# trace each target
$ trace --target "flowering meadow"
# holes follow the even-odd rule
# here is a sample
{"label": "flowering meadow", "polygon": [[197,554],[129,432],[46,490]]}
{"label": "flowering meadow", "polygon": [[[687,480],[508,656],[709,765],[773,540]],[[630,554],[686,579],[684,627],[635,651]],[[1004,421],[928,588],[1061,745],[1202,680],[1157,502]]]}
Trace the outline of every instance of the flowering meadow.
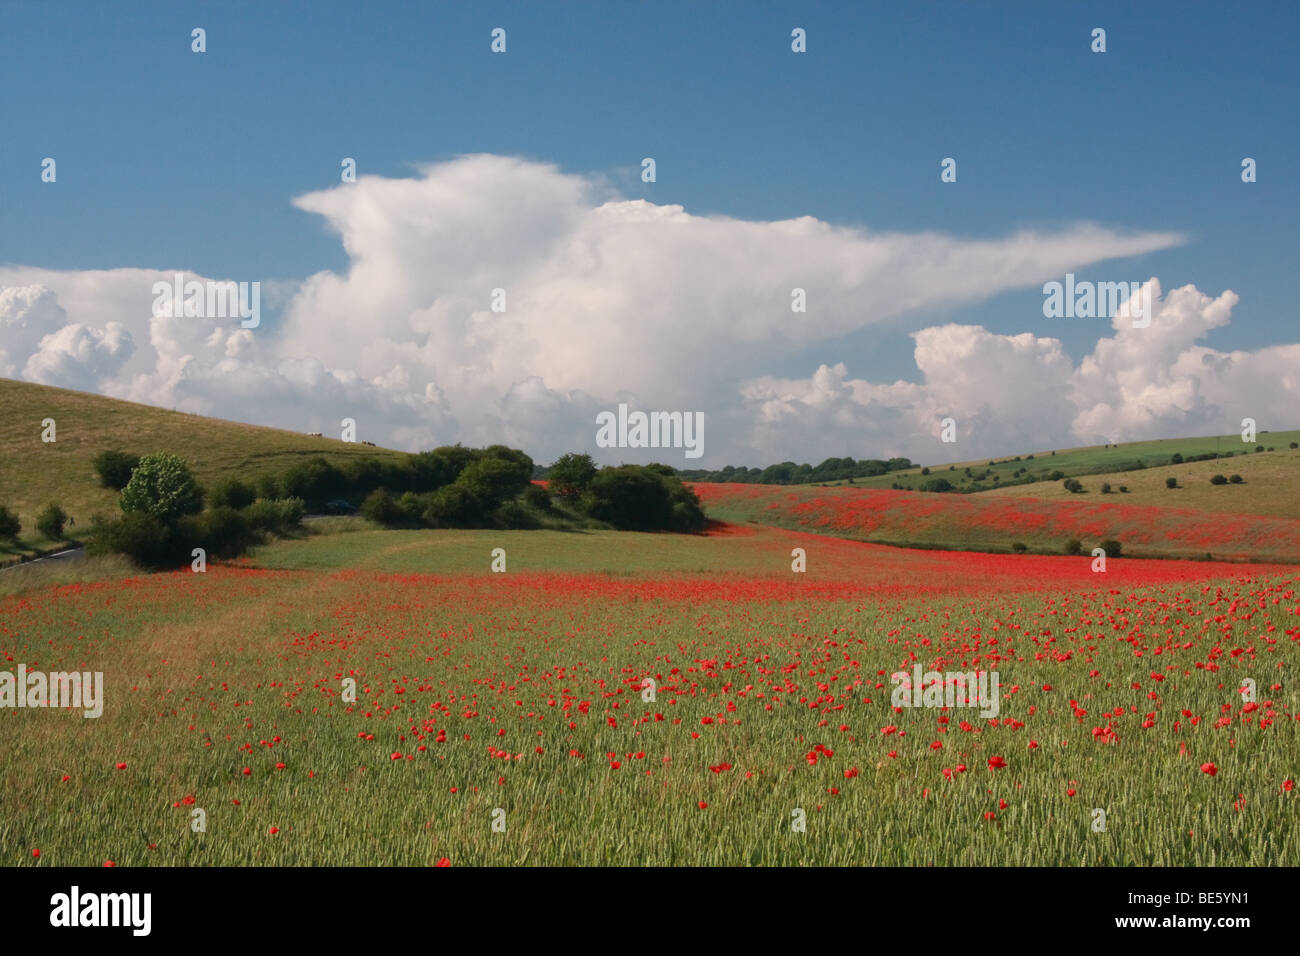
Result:
{"label": "flowering meadow", "polygon": [[[719,527],[706,535],[461,531],[366,531],[274,543],[241,564],[35,589],[0,601],[0,666],[104,672],[105,713],[95,720],[70,710],[0,709],[0,860],[13,865],[995,865],[1300,864],[1300,704],[1290,672],[1300,664],[1300,599],[1295,566],[1116,559],[1094,574],[1090,558],[910,551],[773,528]],[[1001,711],[989,719],[970,707],[892,707],[893,672],[923,669],[997,672]],[[492,548],[505,549],[507,571],[491,572]],[[791,572],[793,549],[805,552],[807,572]]]}
{"label": "flowering meadow", "polygon": [[1208,554],[1217,560],[1263,560],[1300,563],[1300,518],[1245,513],[1227,514],[1194,509],[1125,503],[1122,495],[1075,495],[1040,499],[1012,494],[1017,488],[998,494],[941,494],[874,488],[697,483],[692,486],[711,516],[738,523],[753,522],[886,543],[1007,552],[1018,542],[1035,551],[1059,555],[1068,540],[1077,539],[1089,550],[1108,538],[1120,541],[1125,552],[1145,556],[1201,558]]}

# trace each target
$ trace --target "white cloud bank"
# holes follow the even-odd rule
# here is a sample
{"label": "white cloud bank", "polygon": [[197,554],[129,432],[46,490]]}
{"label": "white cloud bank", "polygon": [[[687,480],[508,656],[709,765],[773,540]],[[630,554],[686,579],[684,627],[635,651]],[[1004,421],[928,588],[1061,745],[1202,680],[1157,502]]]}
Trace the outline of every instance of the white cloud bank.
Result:
{"label": "white cloud bank", "polygon": [[[1155,317],[1146,329],[1115,328],[1076,369],[1055,338],[995,335],[978,326],[946,325],[914,332],[920,383],[875,384],[850,378],[844,365],[824,365],[805,380],[777,380],[766,375],[783,356],[921,308],[973,303],[1010,289],[1032,287],[1097,262],[1171,247],[1182,240],[1166,232],[1123,235],[1093,225],[979,241],[936,234],[887,234],[837,227],[809,218],[766,223],[690,215],[680,207],[610,198],[596,180],[510,157],[472,156],[423,168],[411,179],[368,177],[295,200],[339,234],[351,261],[346,274],[318,273],[291,290],[280,322],[245,331],[236,321],[152,316],[152,283],[173,278],[168,269],[59,272],[24,267],[0,268],[0,374],[238,420],[335,434],[341,417],[356,418],[361,438],[411,450],[455,441],[517,444],[543,462],[566,450],[595,449],[595,413],[623,401],[646,410],[702,411],[708,423],[705,465],[901,454],[928,461],[1104,440],[1231,429],[1234,416],[1292,425],[1299,392],[1296,345],[1222,354],[1195,344],[1209,329],[1226,323],[1237,296],[1227,291],[1213,301],[1190,286],[1155,296]],[[959,456],[938,442],[938,420],[949,413],[959,421]],[[601,460],[678,460],[680,452],[600,451]],[[808,312],[791,313],[791,289],[806,289]],[[506,312],[491,312],[493,289],[505,290]]]}

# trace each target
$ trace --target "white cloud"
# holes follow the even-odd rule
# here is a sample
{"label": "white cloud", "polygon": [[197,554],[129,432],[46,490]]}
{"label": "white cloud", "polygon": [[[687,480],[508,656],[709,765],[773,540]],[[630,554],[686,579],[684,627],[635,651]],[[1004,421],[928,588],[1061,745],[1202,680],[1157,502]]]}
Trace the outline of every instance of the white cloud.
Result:
{"label": "white cloud", "polygon": [[[1122,234],[1092,225],[978,240],[935,234],[888,234],[838,227],[810,218],[765,223],[691,215],[681,208],[619,199],[597,178],[566,174],[551,166],[498,156],[472,156],[422,168],[413,179],[368,177],[296,199],[339,235],[351,261],[346,273],[318,272],[281,299],[285,309],[255,330],[240,330],[238,321],[153,317],[152,283],[172,280],[171,270],[130,269],[66,272],[20,267],[0,268],[0,372],[205,414],[302,430],[336,431],[341,417],[356,418],[360,437],[398,447],[505,441],[525,448],[541,461],[582,446],[594,452],[595,412],[623,401],[644,409],[704,411],[709,423],[704,464],[890,453],[932,459],[938,418],[950,413],[963,424],[959,433],[980,455],[1064,441],[1082,431],[1132,437],[1144,430],[1199,428],[1240,404],[1275,408],[1279,395],[1294,395],[1291,346],[1254,353],[1213,353],[1194,344],[1209,328],[1226,321],[1236,296],[1210,301],[1194,290],[1174,290],[1150,330],[1118,330],[1077,370],[1053,338],[995,335],[977,326],[947,325],[915,332],[919,383],[874,384],[849,378],[844,365],[825,365],[806,381],[771,379],[768,371],[789,354],[923,308],[969,304],[1011,289],[1031,287],[1103,260],[1168,248],[1182,240],[1169,233]],[[791,313],[791,289],[806,289],[808,312]],[[505,289],[507,312],[490,311],[495,288]],[[647,460],[652,456],[609,451],[602,460]],[[270,283],[268,275],[220,278]]]}

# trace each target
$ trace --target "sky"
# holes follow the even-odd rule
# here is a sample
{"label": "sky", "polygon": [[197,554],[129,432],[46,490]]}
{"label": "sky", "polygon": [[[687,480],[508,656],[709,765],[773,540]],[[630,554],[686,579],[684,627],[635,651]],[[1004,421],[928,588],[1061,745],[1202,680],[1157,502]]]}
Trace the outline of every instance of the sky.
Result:
{"label": "sky", "polygon": [[[542,462],[579,449],[605,462],[662,460],[682,468],[903,455],[928,464],[1112,441],[1234,432],[1247,415],[1273,430],[1300,425],[1300,339],[1294,290],[1300,198],[1295,3],[799,3],[0,3],[0,375],[236,420],[334,435],[348,416],[363,439],[412,451],[449,443],[518,445]],[[618,407],[700,413],[706,424],[702,458],[687,460],[682,449],[597,448],[596,415]],[[231,318],[156,314],[154,285],[181,271],[187,280],[260,283],[258,327]],[[1074,281],[1143,283],[1151,317],[1046,317],[1043,285]],[[356,181],[342,182],[343,159],[355,159]],[[492,52],[493,29],[505,30],[505,52]],[[792,311],[793,289],[804,289],[806,312]],[[941,440],[943,419],[955,421],[955,442]],[[955,160],[955,182],[941,179],[943,160]],[[1242,182],[1246,157],[1255,160],[1255,182]]]}

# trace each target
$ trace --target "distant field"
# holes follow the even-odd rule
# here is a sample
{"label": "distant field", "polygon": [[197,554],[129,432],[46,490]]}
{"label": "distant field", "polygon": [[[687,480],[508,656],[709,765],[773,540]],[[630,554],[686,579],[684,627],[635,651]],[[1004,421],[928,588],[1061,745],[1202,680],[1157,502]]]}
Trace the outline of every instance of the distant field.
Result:
{"label": "distant field", "polygon": [[[1261,433],[1256,443],[1244,446],[1239,434],[1216,437],[1176,438],[1118,444],[1109,447],[1097,446],[1034,452],[989,459],[928,465],[929,475],[922,474],[922,466],[874,477],[853,479],[852,485],[859,487],[888,489],[899,483],[906,490],[918,489],[922,483],[935,478],[946,478],[961,490],[977,485],[983,488],[1033,481],[1059,470],[1067,477],[1119,472],[1134,467],[1139,461],[1148,467],[1168,464],[1175,453],[1189,458],[1194,455],[1235,452],[1231,460],[1221,460],[1219,470],[1236,467],[1234,463],[1253,455],[1256,444],[1286,451],[1291,441],[1300,442],[1300,430]],[[846,485],[848,481],[828,482],[829,486]],[[973,472],[969,477],[965,473],[967,467]]]}
{"label": "distant field", "polygon": [[1078,539],[1086,552],[1107,539],[1118,539],[1126,554],[1154,557],[1203,558],[1207,553],[1219,560],[1300,562],[1300,519],[1240,514],[1230,521],[1218,514],[1124,503],[1125,496],[1076,495],[1068,500],[1036,500],[1024,497],[911,492],[845,487],[694,484],[709,517],[725,521],[808,530],[872,542],[973,551],[1010,552],[1018,542],[1031,551],[1058,554],[1069,540]]}
{"label": "distant field", "polygon": [[[0,765],[11,769],[0,795],[0,866],[289,865],[1039,865],[1294,865],[1300,858],[1293,782],[1300,748],[1297,696],[1283,669],[1298,641],[1295,568],[1128,559],[1096,575],[1085,558],[910,551],[771,528],[725,528],[694,536],[602,532],[364,531],[274,543],[241,565],[42,587],[0,600],[0,658],[35,669],[103,672],[103,716],[29,708],[0,711]],[[915,663],[940,671],[993,671],[999,710],[893,706],[891,674]],[[507,551],[506,573],[488,571],[492,547]],[[806,550],[807,572],[791,573],[791,550]],[[1258,682],[1259,703],[1242,700],[1244,678]],[[1093,833],[1094,807],[1107,811],[1106,832]]]}
{"label": "distant field", "polygon": [[[102,396],[4,379],[0,380],[0,503],[18,512],[24,526],[23,547],[15,549],[0,541],[0,557],[53,545],[35,533],[35,516],[48,502],[58,502],[77,524],[67,530],[72,536],[87,526],[93,513],[117,513],[117,493],[100,487],[90,462],[101,450],[118,449],[142,455],[166,451],[186,457],[200,483],[210,484],[224,478],[255,478],[263,473],[283,471],[295,462],[318,454],[336,462],[362,456],[395,457],[399,452],[281,430],[236,423],[111,399]],[[53,418],[56,423],[56,442],[42,443],[42,419]],[[364,438],[364,423],[359,423],[359,440]]]}
{"label": "distant field", "polygon": [[[1042,500],[1099,501],[1189,509],[1215,514],[1245,514],[1300,519],[1300,450],[1279,448],[1275,451],[1233,458],[1171,465],[1132,472],[1115,472],[1079,478],[1085,490],[1081,495],[1068,492],[1061,481],[1043,482],[979,492],[979,497],[1030,497]],[[1228,477],[1237,473],[1244,479],[1242,484],[1212,485],[1209,478],[1219,474]],[[1179,488],[1167,489],[1165,480],[1171,476],[1177,479]],[[1111,484],[1112,494],[1101,495],[1102,483]],[[1128,489],[1127,493],[1118,492],[1121,485]]]}

